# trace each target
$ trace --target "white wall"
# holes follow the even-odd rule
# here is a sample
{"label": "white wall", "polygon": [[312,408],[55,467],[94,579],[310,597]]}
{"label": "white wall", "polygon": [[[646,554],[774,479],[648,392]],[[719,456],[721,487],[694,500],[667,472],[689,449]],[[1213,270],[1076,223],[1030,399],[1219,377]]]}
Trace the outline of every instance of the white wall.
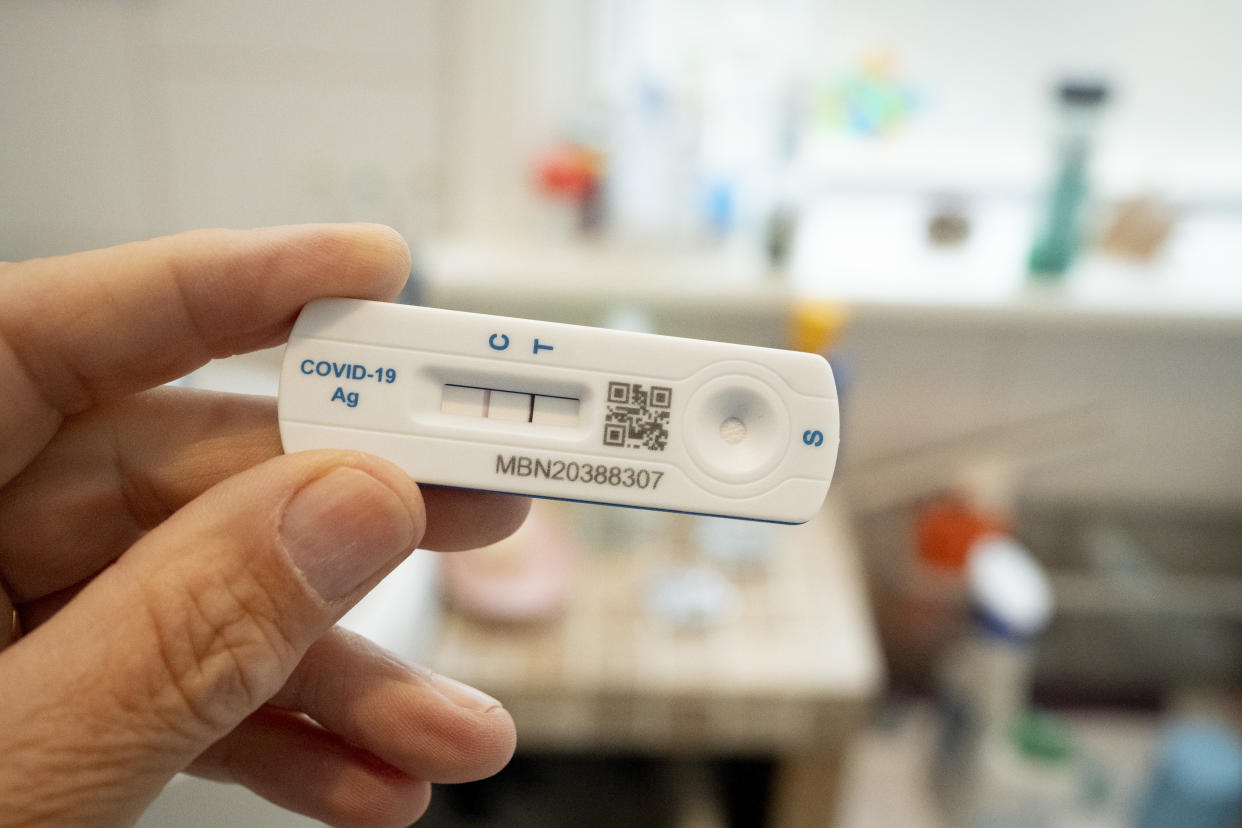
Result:
{"label": "white wall", "polygon": [[627,35],[627,43],[598,55],[611,97],[620,101],[639,79],[652,81],[700,109],[721,128],[728,128],[729,113],[714,112],[721,104],[757,109],[747,98],[749,83],[768,84],[767,98],[807,94],[858,68],[863,55],[882,53],[893,58],[895,76],[915,90],[921,103],[907,127],[880,142],[831,141],[810,154],[832,178],[878,179],[907,186],[921,179],[947,187],[1025,189],[1041,186],[1047,174],[1053,126],[1053,83],[1065,75],[1096,75],[1111,80],[1115,94],[1106,109],[1096,156],[1098,177],[1106,190],[1132,192],[1149,188],[1191,198],[1226,197],[1237,205],[1242,189],[1242,52],[1236,45],[1242,27],[1242,4],[1229,0],[1045,0],[774,0],[600,0]]}
{"label": "white wall", "polygon": [[535,154],[568,128],[620,99],[625,84],[651,68],[693,87],[693,74],[713,48],[741,54],[775,78],[784,73],[812,84],[852,66],[867,49],[886,48],[926,100],[908,131],[878,146],[831,145],[820,160],[835,177],[1011,187],[1039,186],[1047,172],[1049,144],[1048,82],[1064,71],[1099,71],[1116,79],[1118,95],[1109,108],[1098,154],[1100,179],[1111,192],[1145,190],[1239,202],[1242,190],[1242,52],[1234,44],[1242,25],[1242,5],[1232,0],[1052,0],[1038,4],[988,0],[814,0],[630,3],[607,0],[429,0],[153,2],[10,0],[0,15],[0,258],[19,258],[211,224],[247,225],[317,219],[385,220],[412,237],[529,235],[538,223],[529,172]]}
{"label": "white wall", "polygon": [[0,35],[3,118],[0,133],[0,257],[12,259],[82,248],[201,226],[241,226],[312,220],[361,219],[384,221],[411,235],[424,233],[438,222],[441,143],[438,118],[441,4],[438,0],[366,0],[352,3],[102,2],[13,2],[5,5]]}
{"label": "white wall", "polygon": [[148,223],[147,194],[144,184],[146,161],[140,153],[129,29],[132,14],[122,3],[27,3],[8,3],[0,14],[0,171],[0,258],[14,258],[132,238],[144,231]]}
{"label": "white wall", "polygon": [[535,214],[530,172],[533,160],[583,99],[592,4],[565,0],[406,0],[222,2],[49,2],[14,0],[0,12],[0,258],[17,259],[96,246],[201,226],[245,226],[302,221],[369,220],[390,224],[414,241],[433,235],[503,235],[528,231]]}
{"label": "white wall", "polygon": [[956,481],[965,464],[990,457],[1018,460],[1017,491],[1036,499],[1085,504],[1161,504],[1210,509],[1242,507],[1242,380],[1238,370],[1242,345],[1237,323],[1223,327],[1125,324],[1090,327],[1069,320],[1004,324],[970,313],[955,321],[946,317],[921,322],[906,316],[858,318],[839,348],[851,381],[844,399],[841,468],[844,476],[893,468],[870,483],[891,483],[895,501],[908,484],[917,495],[920,478],[947,485]]}
{"label": "white wall", "polygon": [[1106,112],[1098,160],[1114,178],[1133,178],[1133,184],[1168,182],[1206,187],[1220,181],[1221,165],[1229,165],[1233,187],[1242,187],[1242,105],[1242,55],[1237,48],[1237,33],[1242,31],[1242,4],[1228,0],[1050,0],[1034,3],[1011,0],[955,0],[946,3],[917,0],[827,0],[818,6],[817,36],[824,51],[842,53],[859,43],[890,44],[911,76],[929,93],[926,114],[910,137],[926,144],[1003,157],[1008,152],[1026,149],[1042,159],[1048,139],[1049,83],[1062,73],[1098,72],[1113,79],[1116,93]]}

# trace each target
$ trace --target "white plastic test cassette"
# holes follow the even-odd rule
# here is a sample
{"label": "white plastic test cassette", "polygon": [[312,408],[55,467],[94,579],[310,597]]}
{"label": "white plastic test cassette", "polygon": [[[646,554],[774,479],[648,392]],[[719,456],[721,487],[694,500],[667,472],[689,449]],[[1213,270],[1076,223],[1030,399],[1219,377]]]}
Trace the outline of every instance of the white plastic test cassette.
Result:
{"label": "white plastic test cassette", "polygon": [[545,497],[790,523],[806,522],[822,505],[833,473],[838,444],[838,406],[832,372],[825,359],[812,354],[351,299],[324,299],[307,304],[294,326],[282,365],[278,409],[284,449],[347,448],[369,452],[393,461],[419,482]]}

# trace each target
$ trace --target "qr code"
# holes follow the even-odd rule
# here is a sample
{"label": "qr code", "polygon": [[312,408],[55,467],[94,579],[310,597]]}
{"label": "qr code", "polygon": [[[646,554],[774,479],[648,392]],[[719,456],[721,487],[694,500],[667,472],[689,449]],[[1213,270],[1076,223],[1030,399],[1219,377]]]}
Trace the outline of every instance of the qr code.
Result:
{"label": "qr code", "polygon": [[671,407],[672,388],[614,381],[609,383],[603,442],[606,446],[633,448],[642,448],[662,452],[667,447],[669,436],[669,423]]}

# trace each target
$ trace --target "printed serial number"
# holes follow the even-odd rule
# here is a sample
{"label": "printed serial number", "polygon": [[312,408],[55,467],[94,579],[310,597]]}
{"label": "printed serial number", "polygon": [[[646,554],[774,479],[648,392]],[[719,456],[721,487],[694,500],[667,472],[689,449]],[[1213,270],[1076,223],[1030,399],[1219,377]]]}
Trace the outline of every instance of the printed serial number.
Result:
{"label": "printed serial number", "polygon": [[652,470],[608,464],[533,458],[525,455],[509,455],[497,454],[495,472],[500,475],[533,478],[640,489],[656,489],[665,473],[660,470]]}

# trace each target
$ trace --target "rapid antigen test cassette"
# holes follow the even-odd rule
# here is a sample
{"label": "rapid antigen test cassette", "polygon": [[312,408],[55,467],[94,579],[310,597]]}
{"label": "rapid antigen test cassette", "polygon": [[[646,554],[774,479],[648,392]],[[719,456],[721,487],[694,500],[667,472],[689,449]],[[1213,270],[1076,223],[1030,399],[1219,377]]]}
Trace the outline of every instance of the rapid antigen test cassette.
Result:
{"label": "rapid antigen test cassette", "polygon": [[281,372],[278,408],[281,438],[286,452],[318,448],[349,448],[373,453],[394,462],[419,482],[535,496],[790,523],[806,522],[822,506],[836,462],[839,406],[828,361],[814,354],[350,299],[322,299],[306,305],[292,330]]}

